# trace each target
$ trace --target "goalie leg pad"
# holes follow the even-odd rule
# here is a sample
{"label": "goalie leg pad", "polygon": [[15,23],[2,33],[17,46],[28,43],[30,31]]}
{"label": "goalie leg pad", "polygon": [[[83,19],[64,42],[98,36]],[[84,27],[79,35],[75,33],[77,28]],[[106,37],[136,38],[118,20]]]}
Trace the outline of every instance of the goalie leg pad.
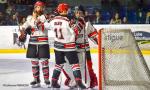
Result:
{"label": "goalie leg pad", "polygon": [[65,82],[63,83],[67,86],[69,86],[70,80],[71,82],[71,79],[67,73],[63,68],[62,70],[66,78]]}
{"label": "goalie leg pad", "polygon": [[92,88],[98,85],[98,83],[96,75],[94,72],[94,71],[92,67],[93,67],[93,63],[92,63],[90,51],[88,51],[86,52],[87,58],[87,65],[89,73],[90,79],[90,88]]}

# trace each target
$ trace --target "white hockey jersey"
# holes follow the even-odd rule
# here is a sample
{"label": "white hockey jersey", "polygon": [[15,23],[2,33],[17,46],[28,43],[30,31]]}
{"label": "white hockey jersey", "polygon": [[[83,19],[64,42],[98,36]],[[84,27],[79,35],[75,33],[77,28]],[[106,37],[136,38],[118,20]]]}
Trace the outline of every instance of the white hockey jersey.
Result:
{"label": "white hockey jersey", "polygon": [[97,31],[90,22],[86,22],[85,29],[84,27],[82,31],[81,29],[81,31],[78,35],[76,42],[77,46],[77,51],[80,51],[78,52],[82,51],[86,50],[86,51],[90,50],[90,48],[88,38],[93,42],[96,44],[97,44],[97,35],[98,35]]}
{"label": "white hockey jersey", "polygon": [[[46,17],[43,15],[42,15],[38,17],[36,18],[38,19],[33,18],[31,14],[29,17],[28,15],[26,22],[21,26],[21,30],[25,30],[29,27],[31,27],[31,33],[29,41],[29,44],[48,44],[48,30],[46,30],[44,26],[44,22],[46,22]],[[41,24],[42,25],[38,26],[39,22]]]}
{"label": "white hockey jersey", "polygon": [[46,23],[44,24],[46,28],[47,28],[54,31],[55,33],[54,45],[54,49],[60,51],[74,51],[76,50],[75,39],[75,35],[74,31],[70,26],[69,24],[70,22],[68,18],[63,16],[56,16],[48,23]]}

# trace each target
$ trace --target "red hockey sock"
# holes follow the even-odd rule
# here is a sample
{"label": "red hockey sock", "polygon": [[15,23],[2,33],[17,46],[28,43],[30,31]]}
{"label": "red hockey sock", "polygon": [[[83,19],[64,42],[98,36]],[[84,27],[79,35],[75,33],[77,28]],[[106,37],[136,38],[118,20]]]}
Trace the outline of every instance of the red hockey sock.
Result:
{"label": "red hockey sock", "polygon": [[80,65],[78,64],[73,64],[71,68],[72,68],[73,74],[75,78],[76,82],[78,80],[82,80],[81,75],[80,69]]}
{"label": "red hockey sock", "polygon": [[49,79],[49,61],[47,60],[45,60],[41,62],[42,66],[43,75],[45,80]]}
{"label": "red hockey sock", "polygon": [[33,77],[35,78],[39,78],[39,61],[31,61],[32,65],[32,69]]}
{"label": "red hockey sock", "polygon": [[59,79],[60,74],[63,67],[63,65],[60,65],[56,64],[55,67],[54,72],[53,70],[52,80],[54,80],[54,81]]}

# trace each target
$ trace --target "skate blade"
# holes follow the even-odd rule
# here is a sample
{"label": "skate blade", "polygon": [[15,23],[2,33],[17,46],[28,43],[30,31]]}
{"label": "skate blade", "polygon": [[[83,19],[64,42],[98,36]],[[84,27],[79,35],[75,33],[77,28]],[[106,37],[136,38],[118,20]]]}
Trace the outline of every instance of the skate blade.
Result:
{"label": "skate blade", "polygon": [[33,88],[38,88],[42,86],[39,84],[34,85],[30,86]]}
{"label": "skate blade", "polygon": [[59,88],[51,88],[51,90],[62,90]]}
{"label": "skate blade", "polygon": [[75,89],[72,90],[88,90],[88,88],[83,89],[79,87],[78,87]]}
{"label": "skate blade", "polygon": [[77,88],[76,84],[75,86],[69,86],[69,89],[72,90],[77,89]]}
{"label": "skate blade", "polygon": [[48,88],[51,88],[51,85],[50,84],[45,86]]}
{"label": "skate blade", "polygon": [[92,88],[90,87],[89,86],[88,90],[98,90],[98,86],[96,86]]}

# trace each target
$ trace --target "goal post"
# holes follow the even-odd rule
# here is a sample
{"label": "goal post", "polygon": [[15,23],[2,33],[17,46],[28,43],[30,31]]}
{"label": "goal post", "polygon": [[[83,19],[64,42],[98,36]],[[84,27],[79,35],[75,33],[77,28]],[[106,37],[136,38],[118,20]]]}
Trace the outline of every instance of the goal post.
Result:
{"label": "goal post", "polygon": [[135,39],[133,34],[130,29],[102,29],[100,30],[99,31],[98,39],[99,45],[98,43],[99,61],[99,90],[149,90],[150,86],[150,71],[144,58],[141,52]]}

